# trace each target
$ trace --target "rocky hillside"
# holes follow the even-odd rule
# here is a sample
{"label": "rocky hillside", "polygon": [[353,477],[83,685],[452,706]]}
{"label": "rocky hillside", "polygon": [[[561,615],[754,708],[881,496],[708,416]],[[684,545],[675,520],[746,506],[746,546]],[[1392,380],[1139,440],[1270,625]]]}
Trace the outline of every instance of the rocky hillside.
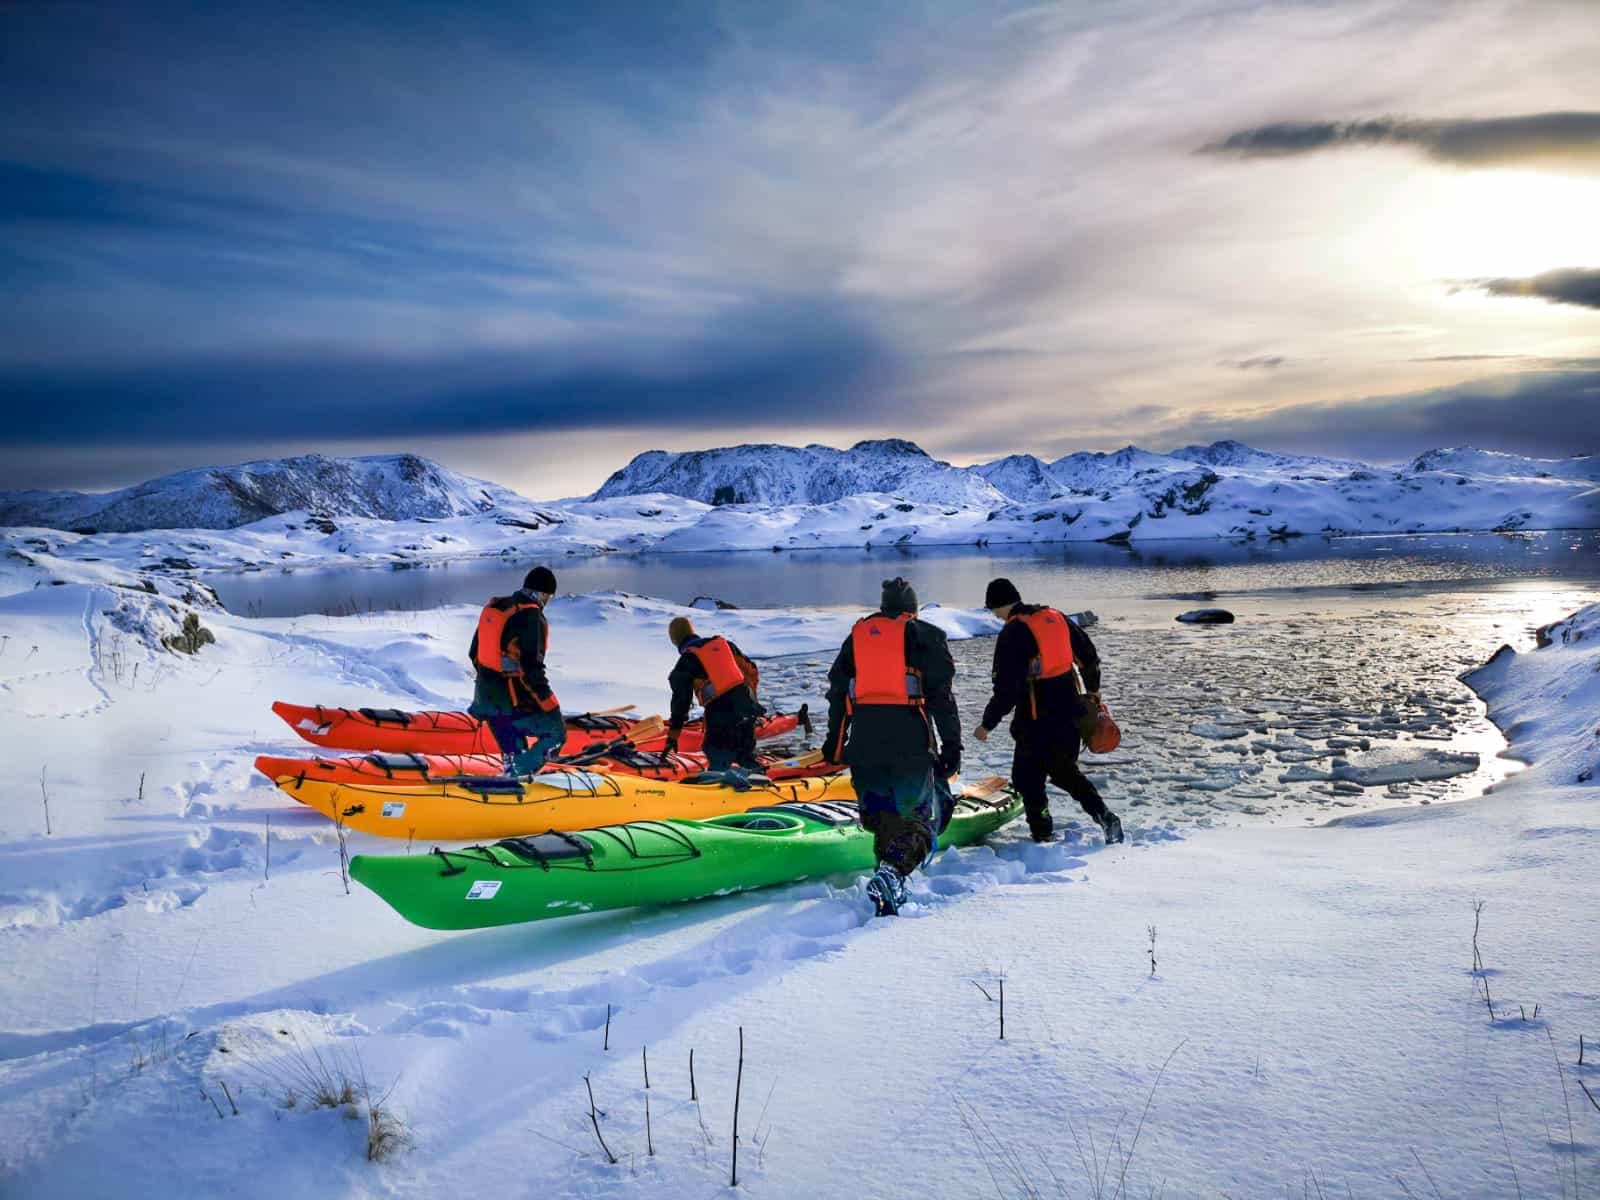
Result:
{"label": "rocky hillside", "polygon": [[110,493],[22,491],[0,492],[0,525],[45,527],[85,532],[118,532],[170,528],[231,529],[287,512],[306,511],[330,517],[361,517],[392,521],[461,516],[502,509],[514,512],[530,507],[527,501],[501,486],[455,473],[415,454],[341,458],[310,455],[180,472]]}
{"label": "rocky hillside", "polygon": [[638,456],[606,481],[593,496],[596,500],[661,492],[716,505],[734,504],[779,505],[832,503],[852,496],[878,493],[913,502],[967,506],[992,505],[1005,497],[978,474],[929,457],[919,446],[901,439],[858,442],[847,450],[812,444],[804,448],[762,443],[683,453],[652,451]]}

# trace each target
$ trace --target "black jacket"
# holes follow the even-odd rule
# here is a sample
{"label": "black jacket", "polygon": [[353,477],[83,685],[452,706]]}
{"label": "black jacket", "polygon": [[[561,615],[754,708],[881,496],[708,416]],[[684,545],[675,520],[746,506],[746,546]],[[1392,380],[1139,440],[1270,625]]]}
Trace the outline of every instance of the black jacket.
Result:
{"label": "black jacket", "polygon": [[[894,705],[858,705],[848,719],[848,735],[842,759],[851,766],[902,768],[912,771],[925,769],[937,755],[929,725],[938,733],[938,745],[958,755],[962,746],[959,716],[952,689],[955,669],[944,632],[930,624],[915,619],[906,624],[907,666],[922,673],[924,708]],[[839,738],[846,727],[848,690],[855,674],[852,638],[846,638],[829,672],[829,728],[823,749],[831,755],[839,753]]]}
{"label": "black jacket", "polygon": [[[982,725],[992,731],[1014,710],[1012,729],[1013,738],[1050,738],[1075,726],[1088,709],[1072,674],[1045,680],[1030,681],[1029,666],[1038,653],[1038,644],[1027,624],[1015,619],[1008,620],[996,641],[993,664],[993,694],[983,713]],[[1068,621],[1074,661],[1089,691],[1098,691],[1101,684],[1100,660],[1091,639],[1075,622]],[[1045,606],[1016,605],[1012,616],[1031,614]]]}
{"label": "black jacket", "polygon": [[[674,730],[682,729],[695,699],[694,684],[704,677],[704,668],[697,657],[688,652],[710,639],[697,637],[686,640],[680,648],[680,656],[668,677],[671,694],[669,727]],[[736,687],[721,695],[715,696],[705,708],[705,718],[708,726],[721,723],[735,724],[758,718],[764,711],[747,687]],[[736,644],[728,639],[728,645],[738,659],[745,657]]]}
{"label": "black jacket", "polygon": [[[519,651],[522,674],[512,683],[508,676],[478,665],[478,637],[475,629],[469,648],[469,659],[475,667],[474,699],[468,712],[477,717],[501,716],[540,710],[535,697],[547,699],[553,694],[546,671],[544,650],[547,638],[547,623],[542,609],[527,609],[516,614],[506,622],[502,635],[502,654],[515,643]],[[512,598],[519,603],[530,604],[536,601],[530,592],[519,591]]]}

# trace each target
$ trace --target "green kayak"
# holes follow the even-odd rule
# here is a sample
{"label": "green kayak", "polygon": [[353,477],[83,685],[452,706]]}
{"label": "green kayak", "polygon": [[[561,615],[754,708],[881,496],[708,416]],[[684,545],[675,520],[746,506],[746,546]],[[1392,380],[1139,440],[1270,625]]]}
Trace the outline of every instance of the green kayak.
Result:
{"label": "green kayak", "polygon": [[[870,870],[875,864],[872,835],[860,826],[856,805],[844,801],[777,804],[703,820],[673,819],[604,826],[575,833],[547,833],[458,850],[435,849],[427,855],[358,855],[351,861],[349,874],[414,924],[433,929],[462,930],[521,923],[595,911],[684,901],[815,877]],[[940,840],[940,848],[972,844],[1020,815],[1022,803],[1010,786],[991,786],[958,798],[951,822]]]}

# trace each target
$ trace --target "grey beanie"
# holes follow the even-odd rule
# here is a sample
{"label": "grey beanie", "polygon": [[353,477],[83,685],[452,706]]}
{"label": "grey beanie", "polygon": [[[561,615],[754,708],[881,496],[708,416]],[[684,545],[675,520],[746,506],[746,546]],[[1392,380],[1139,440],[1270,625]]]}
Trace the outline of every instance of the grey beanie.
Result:
{"label": "grey beanie", "polygon": [[900,576],[883,582],[880,609],[885,615],[915,614],[918,610],[918,600],[915,590],[907,580]]}

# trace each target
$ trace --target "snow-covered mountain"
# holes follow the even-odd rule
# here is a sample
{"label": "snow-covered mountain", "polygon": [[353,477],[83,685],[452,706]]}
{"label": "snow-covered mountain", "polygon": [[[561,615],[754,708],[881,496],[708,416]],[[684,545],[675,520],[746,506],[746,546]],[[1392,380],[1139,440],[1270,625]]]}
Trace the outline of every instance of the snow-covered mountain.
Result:
{"label": "snow-covered mountain", "polygon": [[64,491],[0,491],[0,526],[28,526],[98,532],[119,532],[169,528],[232,529],[287,512],[307,511],[330,517],[360,517],[391,521],[462,516],[495,510],[518,512],[532,508],[527,500],[499,485],[458,474],[424,458],[409,454],[348,458],[309,455],[179,472],[117,491],[99,494]]}
{"label": "snow-covered mountain", "polygon": [[1290,472],[1348,473],[1366,467],[1360,462],[1313,456],[1291,455],[1262,451],[1233,440],[1222,440],[1208,445],[1189,445],[1170,452],[1167,457],[1207,466]]}
{"label": "snow-covered mountain", "polygon": [[598,500],[651,493],[665,493],[712,504],[752,504],[761,505],[828,504],[854,496],[881,493],[906,501],[950,505],[993,505],[1006,498],[978,474],[932,458],[914,443],[899,438],[860,442],[846,450],[815,444],[799,447],[770,444],[750,444],[684,453],[645,452],[613,474],[591,498]]}
{"label": "snow-covered mountain", "polygon": [[1052,474],[1049,464],[1032,455],[1016,454],[995,461],[970,468],[973,473],[981,477],[1009,500],[1018,501],[1043,501],[1059,497],[1068,490],[1068,486]]}
{"label": "snow-covered mountain", "polygon": [[1470,476],[1490,476],[1508,478],[1540,479],[1555,478],[1600,481],[1600,455],[1584,455],[1563,459],[1541,459],[1465,446],[1438,449],[1421,454],[1408,466],[1411,473],[1450,472]]}

